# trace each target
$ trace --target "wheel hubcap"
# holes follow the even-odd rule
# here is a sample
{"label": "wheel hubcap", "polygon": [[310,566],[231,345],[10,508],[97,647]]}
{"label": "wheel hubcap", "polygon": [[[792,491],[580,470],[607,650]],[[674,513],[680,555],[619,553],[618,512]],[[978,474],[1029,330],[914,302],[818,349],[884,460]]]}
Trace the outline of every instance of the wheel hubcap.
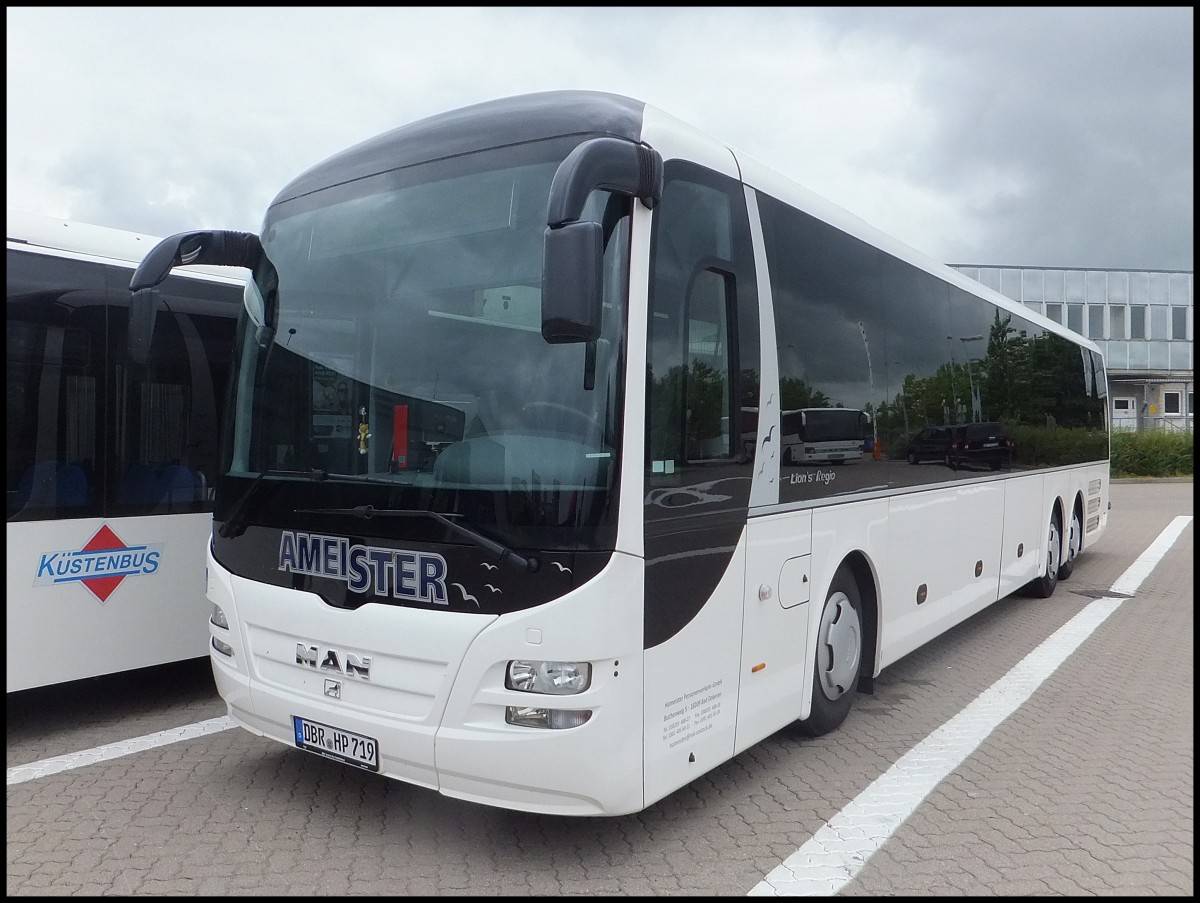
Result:
{"label": "wheel hubcap", "polygon": [[861,626],[858,613],[845,594],[839,592],[831,596],[826,602],[819,628],[818,649],[822,690],[829,700],[836,700],[851,689],[858,672],[861,653]]}
{"label": "wheel hubcap", "polygon": [[1047,555],[1047,569],[1046,574],[1052,577],[1057,574],[1060,564],[1060,534],[1057,522],[1052,521],[1050,525]]}

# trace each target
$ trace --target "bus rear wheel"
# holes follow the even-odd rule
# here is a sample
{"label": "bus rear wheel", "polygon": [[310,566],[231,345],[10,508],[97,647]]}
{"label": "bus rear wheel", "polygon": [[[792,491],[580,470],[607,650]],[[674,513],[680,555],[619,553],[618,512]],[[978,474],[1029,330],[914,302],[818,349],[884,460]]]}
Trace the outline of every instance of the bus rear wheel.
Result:
{"label": "bus rear wheel", "polygon": [[1073,510],[1069,527],[1066,548],[1058,573],[1059,581],[1068,579],[1073,572],[1077,557],[1081,550],[1083,530],[1079,514]]}
{"label": "bus rear wheel", "polygon": [[797,723],[799,730],[807,736],[816,737],[833,731],[843,723],[851,708],[858,681],[862,655],[863,634],[860,591],[854,575],[846,565],[842,565],[835,575],[824,603],[818,628],[817,645],[814,667],[812,703],[809,717]]}
{"label": "bus rear wheel", "polygon": [[1051,517],[1049,525],[1047,546],[1042,574],[1026,585],[1027,591],[1032,595],[1039,598],[1049,598],[1054,592],[1058,581],[1062,558],[1061,531],[1059,516],[1056,512]]}

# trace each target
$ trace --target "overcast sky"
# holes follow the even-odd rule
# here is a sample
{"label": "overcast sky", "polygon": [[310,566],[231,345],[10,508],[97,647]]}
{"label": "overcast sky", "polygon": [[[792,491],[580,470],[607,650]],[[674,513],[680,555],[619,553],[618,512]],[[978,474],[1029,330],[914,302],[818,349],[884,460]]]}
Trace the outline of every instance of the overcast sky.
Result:
{"label": "overcast sky", "polygon": [[8,207],[160,236],[194,228],[258,229],[266,206],[292,177],[351,144],[424,116],[488,99],[551,89],[597,89],[641,99],[699,127],[936,259],[949,263],[1193,270],[1194,13],[1191,7],[1002,8],[592,7],[55,8],[7,7],[7,169]]}

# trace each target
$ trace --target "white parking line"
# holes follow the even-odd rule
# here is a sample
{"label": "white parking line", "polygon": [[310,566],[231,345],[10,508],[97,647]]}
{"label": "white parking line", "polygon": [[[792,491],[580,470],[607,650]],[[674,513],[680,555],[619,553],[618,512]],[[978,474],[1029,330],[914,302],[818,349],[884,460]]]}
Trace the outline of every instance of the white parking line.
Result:
{"label": "white parking line", "polygon": [[913,813],[920,802],[946,777],[958,767],[1000,723],[1017,709],[1105,619],[1133,594],[1191,521],[1192,516],[1176,517],[1137,560],[1118,578],[1110,591],[1121,598],[1100,598],[1087,606],[963,710],[913,748],[821,828],[814,836],[747,893],[759,896],[826,896],[835,894],[858,874],[868,860]]}
{"label": "white parking line", "polygon": [[[1141,584],[1193,519],[1189,515],[1175,518],[1137,560],[1117,579],[1110,591],[1120,598],[1100,598],[1087,606],[963,710],[907,753],[748,893],[757,896],[830,896],[851,881],[886,840],[909,818],[923,799],[947,776],[964,761],[997,726],[1017,709]],[[228,717],[221,717],[7,769],[8,786],[235,727]]]}
{"label": "white parking line", "polygon": [[150,749],[230,729],[235,726],[229,718],[224,716],[98,747],[8,768],[6,785],[10,786],[45,776]]}

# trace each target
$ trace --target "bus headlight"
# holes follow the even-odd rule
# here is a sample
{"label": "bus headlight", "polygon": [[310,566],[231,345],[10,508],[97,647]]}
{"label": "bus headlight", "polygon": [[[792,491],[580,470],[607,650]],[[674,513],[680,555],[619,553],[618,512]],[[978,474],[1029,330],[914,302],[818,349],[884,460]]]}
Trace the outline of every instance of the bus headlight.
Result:
{"label": "bus headlight", "polygon": [[506,688],[524,692],[554,695],[571,695],[583,692],[590,686],[591,663],[526,660],[515,660],[508,663],[505,684]]}
{"label": "bus headlight", "polygon": [[225,629],[229,629],[229,625],[226,617],[223,611],[219,605],[213,604],[212,611],[210,618],[211,623],[218,627]]}

